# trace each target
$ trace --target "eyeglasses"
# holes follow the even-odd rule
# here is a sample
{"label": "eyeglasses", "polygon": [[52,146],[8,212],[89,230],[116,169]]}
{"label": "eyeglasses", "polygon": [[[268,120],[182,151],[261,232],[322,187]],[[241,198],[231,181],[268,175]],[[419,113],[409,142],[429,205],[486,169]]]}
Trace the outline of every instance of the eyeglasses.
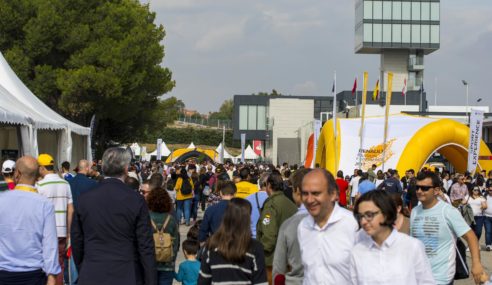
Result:
{"label": "eyeglasses", "polygon": [[369,211],[362,214],[356,214],[355,217],[359,222],[364,218],[367,222],[371,222],[376,215],[380,213],[380,211],[370,212]]}
{"label": "eyeglasses", "polygon": [[419,189],[422,190],[424,192],[426,192],[435,187],[433,186],[428,186],[416,185],[418,191]]}

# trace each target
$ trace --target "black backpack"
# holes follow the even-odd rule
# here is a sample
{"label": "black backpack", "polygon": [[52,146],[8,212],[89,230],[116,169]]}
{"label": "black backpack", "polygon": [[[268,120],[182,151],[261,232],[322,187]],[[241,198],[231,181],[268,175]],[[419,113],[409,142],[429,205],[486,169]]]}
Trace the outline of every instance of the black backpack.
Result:
{"label": "black backpack", "polygon": [[188,195],[192,193],[192,189],[193,190],[190,182],[189,179],[183,179],[183,182],[180,190],[182,195]]}

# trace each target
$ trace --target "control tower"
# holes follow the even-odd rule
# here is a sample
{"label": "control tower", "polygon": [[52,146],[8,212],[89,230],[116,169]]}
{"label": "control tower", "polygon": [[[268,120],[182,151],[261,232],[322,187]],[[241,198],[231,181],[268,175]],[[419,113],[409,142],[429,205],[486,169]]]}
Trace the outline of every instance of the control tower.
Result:
{"label": "control tower", "polygon": [[406,78],[408,91],[418,91],[423,83],[424,73],[424,56],[438,50],[440,46],[440,0],[404,0],[400,1],[390,0],[356,0],[355,9],[355,54],[380,54],[381,91],[385,90],[385,85],[387,81],[387,72],[394,72],[393,90],[397,92],[402,90]]}

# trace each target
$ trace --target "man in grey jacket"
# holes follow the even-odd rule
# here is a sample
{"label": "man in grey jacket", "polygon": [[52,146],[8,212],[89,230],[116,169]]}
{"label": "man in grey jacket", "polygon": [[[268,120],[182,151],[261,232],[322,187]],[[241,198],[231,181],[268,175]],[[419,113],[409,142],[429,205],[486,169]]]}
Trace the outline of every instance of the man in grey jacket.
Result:
{"label": "man in grey jacket", "polygon": [[285,280],[285,284],[300,285],[302,284],[304,274],[299,243],[297,236],[297,229],[299,224],[308,213],[302,201],[301,196],[302,183],[303,177],[312,169],[300,169],[294,173],[291,177],[294,201],[299,209],[296,214],[285,221],[280,227],[273,262],[273,280],[276,281]]}

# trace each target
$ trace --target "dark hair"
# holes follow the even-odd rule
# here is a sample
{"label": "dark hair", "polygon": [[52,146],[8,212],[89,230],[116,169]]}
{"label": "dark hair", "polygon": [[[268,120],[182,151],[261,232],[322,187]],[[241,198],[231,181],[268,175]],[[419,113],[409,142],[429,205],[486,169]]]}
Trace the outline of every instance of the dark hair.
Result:
{"label": "dark hair", "polygon": [[[367,202],[371,201],[378,207],[385,218],[384,222],[380,225],[388,227],[392,229],[397,217],[397,208],[395,203],[388,193],[384,191],[377,190],[367,192],[361,196],[356,202],[354,208],[354,215],[356,218],[359,214],[359,207],[362,202]],[[361,220],[357,219],[359,225],[359,229],[361,228],[360,221]]]}
{"label": "dark hair", "polygon": [[281,174],[277,171],[273,171],[268,177],[267,182],[270,186],[274,192],[279,191],[283,191],[284,187],[283,179],[282,178]]}
{"label": "dark hair", "polygon": [[220,188],[219,190],[222,195],[234,195],[237,191],[237,189],[235,183],[231,181],[224,181],[220,184]]}
{"label": "dark hair", "polygon": [[435,187],[439,187],[441,184],[441,182],[438,175],[436,173],[429,171],[422,171],[418,173],[417,178],[416,176],[417,181],[421,181],[426,179],[429,178],[432,180],[432,186]]}
{"label": "dark hair", "polygon": [[284,172],[284,177],[288,179],[290,178],[291,174],[291,173],[290,169],[286,169]]}
{"label": "dark hair", "polygon": [[323,168],[317,168],[312,171],[320,171],[323,175],[324,178],[327,183],[327,192],[330,194],[339,194],[339,189],[335,179],[331,172],[330,172]]}
{"label": "dark hair", "polygon": [[198,241],[199,237],[199,228],[202,221],[203,220],[198,220],[188,231],[187,235],[187,239],[189,240],[193,240]]}
{"label": "dark hair", "polygon": [[164,182],[164,177],[159,173],[154,173],[150,176],[149,181],[149,189],[151,190],[162,187]]}
{"label": "dark hair", "polygon": [[64,161],[61,165],[62,168],[68,170],[70,170],[70,163],[68,161]]}
{"label": "dark hair", "polygon": [[189,255],[196,255],[199,249],[199,245],[198,241],[194,240],[186,239],[187,240],[183,241],[182,246],[183,250]]}
{"label": "dark hair", "polygon": [[410,217],[410,213],[407,207],[403,205],[403,201],[400,193],[391,193],[390,195],[393,200],[393,201],[397,207],[397,209],[399,205],[401,208],[401,212],[404,216],[408,218]]}
{"label": "dark hair", "polygon": [[54,169],[54,165],[45,165],[47,166],[42,166],[48,171],[54,171],[55,167]]}
{"label": "dark hair", "polygon": [[242,180],[246,180],[250,174],[250,169],[247,167],[243,167],[239,172],[239,176],[241,179]]}
{"label": "dark hair", "polygon": [[357,176],[362,176],[363,172],[362,170],[358,169],[357,172]]}
{"label": "dark hair", "polygon": [[406,171],[409,172],[413,174],[415,174],[415,173],[414,169],[410,169]]}
{"label": "dark hair", "polygon": [[172,201],[172,200],[168,193],[164,188],[160,187],[157,188],[153,189],[152,189],[149,194],[147,198],[147,202],[149,210],[153,212],[162,213],[170,213],[173,208]]}
{"label": "dark hair", "polygon": [[293,174],[290,178],[290,180],[292,184],[292,188],[293,192],[297,192],[297,190],[298,188],[302,190],[302,181],[305,175],[311,171],[313,169],[307,168],[302,168],[304,169],[300,169]]}
{"label": "dark hair", "polygon": [[338,170],[337,173],[337,178],[342,178],[343,179],[344,178],[343,171],[342,170]]}
{"label": "dark hair", "polygon": [[247,200],[240,198],[232,198],[229,202],[223,217],[223,219],[219,228],[210,238],[207,243],[207,247],[209,250],[213,250],[217,249],[218,253],[221,254],[224,259],[230,262],[240,262],[244,261],[245,256],[251,245],[252,240],[251,233],[251,205]]}
{"label": "dark hair", "polygon": [[133,177],[127,176],[124,181],[126,185],[130,187],[132,189],[136,191],[138,191],[140,186],[140,184],[138,180]]}

